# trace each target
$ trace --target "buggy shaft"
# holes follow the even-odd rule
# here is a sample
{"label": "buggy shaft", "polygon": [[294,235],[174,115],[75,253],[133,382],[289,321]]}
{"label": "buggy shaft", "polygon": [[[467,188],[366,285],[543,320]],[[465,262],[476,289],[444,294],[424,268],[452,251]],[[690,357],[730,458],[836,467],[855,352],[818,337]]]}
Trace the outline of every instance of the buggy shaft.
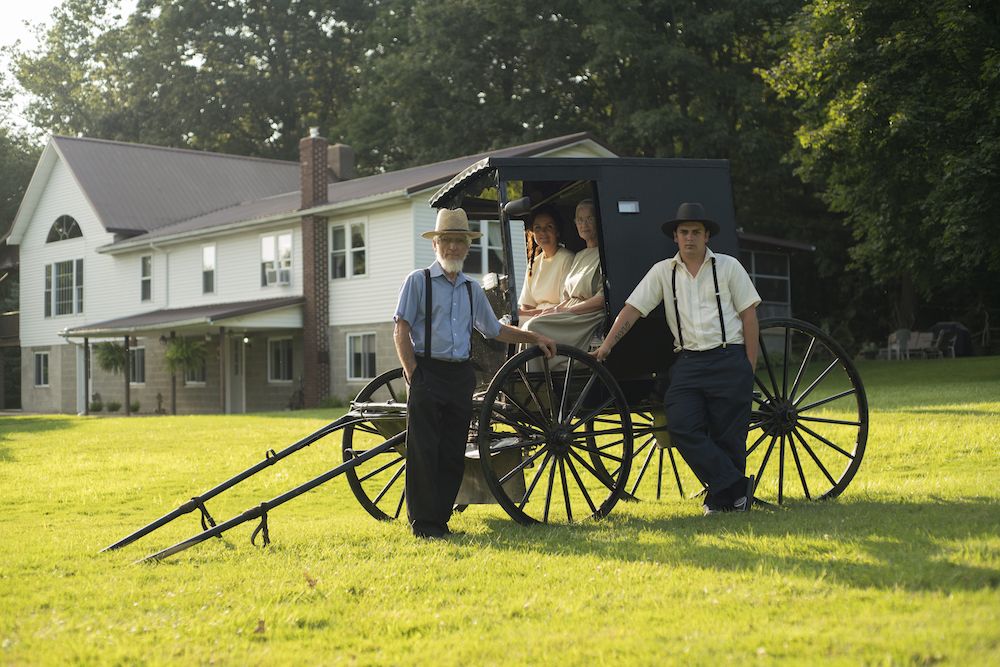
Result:
{"label": "buggy shaft", "polygon": [[240,524],[259,518],[271,510],[300,495],[309,491],[326,482],[405,441],[406,431],[403,431],[386,440],[381,444],[358,455],[319,476],[272,499],[250,509],[222,523],[174,545],[135,562],[158,561],[216,536]]}
{"label": "buggy shaft", "polygon": [[273,455],[267,457],[262,461],[183,504],[156,520],[101,550],[103,552],[117,549],[127,545],[162,527],[177,518],[204,506],[205,502],[290,455],[337,430],[364,420],[363,416],[356,411],[352,411]]}

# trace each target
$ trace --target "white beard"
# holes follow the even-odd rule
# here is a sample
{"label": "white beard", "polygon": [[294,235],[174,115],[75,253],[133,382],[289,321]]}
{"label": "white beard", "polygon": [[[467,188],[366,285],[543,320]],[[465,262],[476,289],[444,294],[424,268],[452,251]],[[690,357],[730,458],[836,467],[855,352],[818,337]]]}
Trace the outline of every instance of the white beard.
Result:
{"label": "white beard", "polygon": [[438,252],[436,255],[437,260],[446,273],[451,273],[456,274],[462,270],[464,263],[464,259],[453,259],[455,260],[446,259]]}

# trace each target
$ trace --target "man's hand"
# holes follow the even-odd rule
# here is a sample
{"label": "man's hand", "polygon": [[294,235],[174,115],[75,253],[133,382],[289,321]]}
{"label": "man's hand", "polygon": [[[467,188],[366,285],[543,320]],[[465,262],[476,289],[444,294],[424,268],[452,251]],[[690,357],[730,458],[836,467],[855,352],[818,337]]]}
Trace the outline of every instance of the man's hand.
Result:
{"label": "man's hand", "polygon": [[536,334],[537,339],[536,344],[540,347],[547,358],[552,358],[556,353],[556,342],[552,339],[546,336],[540,334]]}

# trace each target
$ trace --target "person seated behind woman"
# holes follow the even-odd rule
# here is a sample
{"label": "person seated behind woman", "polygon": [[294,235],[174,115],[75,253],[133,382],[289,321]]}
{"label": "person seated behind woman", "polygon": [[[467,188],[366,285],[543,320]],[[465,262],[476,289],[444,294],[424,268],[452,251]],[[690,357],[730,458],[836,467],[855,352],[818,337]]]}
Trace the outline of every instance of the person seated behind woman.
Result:
{"label": "person seated behind woman", "polygon": [[574,253],[559,244],[561,222],[556,208],[544,207],[535,212],[529,229],[531,240],[528,250],[528,266],[519,299],[519,316],[523,318],[532,317],[547,309],[557,306],[562,300],[562,290],[565,278],[572,264]]}
{"label": "person seated behind woman", "polygon": [[603,290],[603,282],[598,245],[598,225],[596,208],[592,200],[586,199],[579,202],[576,208],[575,221],[578,234],[586,242],[586,247],[574,256],[572,265],[564,281],[561,302],[522,322],[521,328],[547,336],[559,343],[568,344],[587,351],[595,331],[605,320],[605,306]]}

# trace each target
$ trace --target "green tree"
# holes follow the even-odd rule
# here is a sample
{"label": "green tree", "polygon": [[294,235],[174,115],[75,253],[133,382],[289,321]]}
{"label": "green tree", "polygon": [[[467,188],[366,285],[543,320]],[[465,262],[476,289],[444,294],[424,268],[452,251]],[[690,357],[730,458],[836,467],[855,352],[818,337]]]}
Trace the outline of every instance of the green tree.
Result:
{"label": "green tree", "polygon": [[298,140],[315,124],[336,139],[340,121],[349,107],[358,48],[357,29],[365,8],[359,0],[333,4],[317,0],[209,0],[193,3],[176,0],[141,0],[133,14],[123,20],[116,0],[66,0],[54,15],[54,22],[37,53],[20,53],[15,62],[20,83],[35,97],[29,109],[33,123],[56,133],[80,133],[96,137],[291,159],[296,158]]}
{"label": "green tree", "polygon": [[831,209],[843,215],[857,242],[850,252],[854,266],[876,284],[890,289],[898,325],[914,326],[917,295],[929,303],[948,301],[953,315],[995,302],[1000,275],[1000,244],[994,224],[1000,215],[1000,195],[996,187],[1000,157],[1000,27],[996,3],[955,0],[915,3],[904,0],[820,0],[807,5],[793,23],[787,55],[765,75],[775,92],[796,102],[797,142],[792,154],[801,176],[818,187]]}
{"label": "green tree", "polygon": [[0,239],[4,238],[16,214],[40,154],[40,149],[34,145],[28,132],[15,127],[13,123],[13,88],[4,71],[0,73]]}

